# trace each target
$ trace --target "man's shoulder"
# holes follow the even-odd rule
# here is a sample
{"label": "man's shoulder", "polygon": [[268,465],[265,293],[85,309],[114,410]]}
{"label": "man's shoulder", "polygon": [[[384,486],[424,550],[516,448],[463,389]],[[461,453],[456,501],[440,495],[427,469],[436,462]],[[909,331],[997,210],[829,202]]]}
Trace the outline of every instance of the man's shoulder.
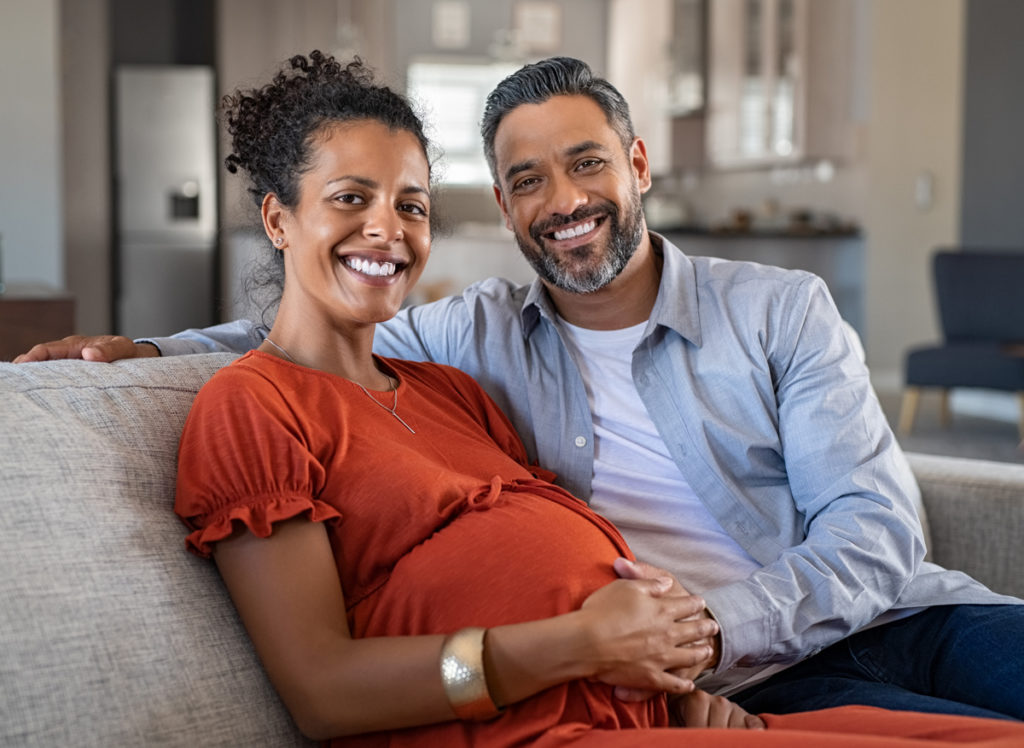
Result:
{"label": "man's shoulder", "polygon": [[771,285],[790,285],[799,286],[807,283],[817,276],[807,270],[787,268],[745,260],[732,260],[709,256],[687,256],[692,266],[698,284],[731,284],[755,282]]}
{"label": "man's shoulder", "polygon": [[722,259],[714,257],[696,256],[688,258],[692,265],[695,290],[700,298],[705,301],[717,299],[729,305],[740,303],[745,307],[764,305],[773,306],[777,304],[806,303],[820,290],[825,288],[824,280],[808,270],[785,268],[751,261]]}

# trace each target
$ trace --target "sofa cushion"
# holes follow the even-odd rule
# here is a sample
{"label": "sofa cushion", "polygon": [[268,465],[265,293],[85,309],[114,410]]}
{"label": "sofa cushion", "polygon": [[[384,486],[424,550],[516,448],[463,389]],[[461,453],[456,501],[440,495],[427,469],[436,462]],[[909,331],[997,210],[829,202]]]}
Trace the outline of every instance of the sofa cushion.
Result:
{"label": "sofa cushion", "polygon": [[0,608],[0,745],[60,745],[276,746],[305,744],[265,676],[212,563],[195,558],[184,550],[185,529],[172,513],[177,444],[183,420],[200,385],[234,356],[218,354],[124,361],[112,365],[72,361],[0,366]]}

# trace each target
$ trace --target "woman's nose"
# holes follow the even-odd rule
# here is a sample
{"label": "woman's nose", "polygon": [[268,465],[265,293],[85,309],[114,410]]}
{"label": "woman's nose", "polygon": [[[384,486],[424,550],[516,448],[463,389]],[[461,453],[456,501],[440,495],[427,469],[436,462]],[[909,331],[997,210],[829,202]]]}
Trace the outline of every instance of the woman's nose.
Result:
{"label": "woman's nose", "polygon": [[381,205],[372,208],[367,212],[363,232],[366,237],[390,242],[403,239],[402,221],[397,212],[388,207]]}

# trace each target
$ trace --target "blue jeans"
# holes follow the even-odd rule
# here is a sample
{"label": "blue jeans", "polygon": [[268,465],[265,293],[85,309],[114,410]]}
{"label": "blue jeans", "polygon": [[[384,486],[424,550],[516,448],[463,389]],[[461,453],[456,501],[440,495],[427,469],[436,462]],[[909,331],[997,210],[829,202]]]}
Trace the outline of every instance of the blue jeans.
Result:
{"label": "blue jeans", "polygon": [[859,632],[788,669],[729,698],[751,713],[786,713],[855,704],[912,711],[1024,720],[1024,605],[953,605],[933,607],[901,620]]}

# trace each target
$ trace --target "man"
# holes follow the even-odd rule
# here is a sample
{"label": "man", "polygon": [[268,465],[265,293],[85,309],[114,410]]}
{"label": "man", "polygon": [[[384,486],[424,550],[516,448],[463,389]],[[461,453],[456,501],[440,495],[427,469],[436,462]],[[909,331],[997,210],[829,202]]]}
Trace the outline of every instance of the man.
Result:
{"label": "man", "polygon": [[[916,484],[874,397],[865,369],[821,280],[807,273],[688,256],[646,227],[640,200],[651,180],[644,143],[635,136],[625,100],[578,59],[554,58],[525,67],[501,83],[488,99],[481,129],[502,215],[540,279],[524,288],[494,278],[470,287],[460,296],[407,310],[377,330],[379,354],[449,363],[475,376],[512,419],[533,458],[558,473],[559,482],[615,522],[640,558],[668,570],[691,591],[702,595],[722,628],[699,687],[729,696],[749,711],[786,712],[854,703],[926,711],[1024,719],[1024,610],[1015,599],[994,594],[964,575],[925,562],[922,531],[914,506]],[[244,350],[259,344],[266,329],[233,323],[138,345],[138,353]],[[72,340],[64,353],[103,359],[137,353],[129,341]],[[59,343],[33,356],[61,355]]]}

